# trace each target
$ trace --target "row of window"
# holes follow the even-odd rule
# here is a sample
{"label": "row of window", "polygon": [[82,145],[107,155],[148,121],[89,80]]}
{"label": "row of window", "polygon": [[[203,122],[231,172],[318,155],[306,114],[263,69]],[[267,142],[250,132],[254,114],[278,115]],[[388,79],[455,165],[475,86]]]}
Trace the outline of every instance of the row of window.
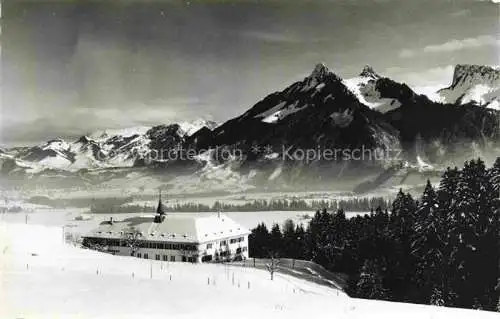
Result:
{"label": "row of window", "polygon": [[[156,249],[176,250],[197,251],[197,245],[193,244],[167,243],[156,242],[146,241],[138,242],[137,246],[141,248]],[[130,245],[124,240],[115,239],[95,238],[84,238],[84,244],[86,242],[95,245],[109,246],[122,247],[127,247]],[[244,241],[244,237],[237,238],[229,239],[229,243],[232,244],[239,243]],[[227,246],[228,242],[227,240],[223,240],[219,243],[221,247]],[[206,246],[207,249],[213,249],[213,243],[207,243]]]}
{"label": "row of window", "polygon": [[[238,238],[230,239],[230,244],[239,243],[237,242],[242,242],[244,241],[244,237],[240,237]],[[224,240],[220,241],[220,247],[226,246],[227,244],[227,240]],[[213,248],[213,243],[207,243],[206,247],[209,249]]]}
{"label": "row of window", "polygon": [[232,239],[230,240],[230,244],[239,243],[237,242],[242,242],[244,241],[244,237],[240,237],[238,238]]}
{"label": "row of window", "polygon": [[159,249],[176,250],[184,250],[193,251],[197,250],[197,246],[193,244],[179,244],[165,243],[145,242],[146,243],[142,243],[141,248]]}
{"label": "row of window", "polygon": [[[138,242],[137,247],[144,248],[155,249],[178,250],[197,251],[197,245],[193,244],[164,243],[148,242]],[[92,238],[94,239],[86,238],[84,239],[84,246],[87,241],[88,244],[108,246],[125,247],[129,246],[126,241],[122,240],[112,239]]]}
{"label": "row of window", "polygon": [[[182,256],[178,258],[180,259],[178,260],[177,260],[175,255],[171,255],[169,260],[169,256],[168,255],[164,255],[156,254],[155,256],[155,260],[169,261],[173,262],[177,261],[190,262],[195,262],[197,258],[189,256],[191,257]],[[136,257],[139,258],[149,259],[149,254],[147,253],[141,254],[143,253],[138,253],[137,252]]]}

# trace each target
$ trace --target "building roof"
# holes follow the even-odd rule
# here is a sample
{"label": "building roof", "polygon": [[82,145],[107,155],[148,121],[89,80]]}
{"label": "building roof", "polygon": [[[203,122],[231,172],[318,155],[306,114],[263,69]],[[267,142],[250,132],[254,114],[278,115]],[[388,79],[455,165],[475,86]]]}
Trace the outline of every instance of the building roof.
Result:
{"label": "building roof", "polygon": [[121,221],[105,222],[101,223],[97,228],[88,233],[85,237],[116,239],[122,238],[133,229],[141,233],[143,240],[188,243],[200,243],[218,240],[225,238],[249,235],[250,231],[223,214],[211,213],[168,213],[162,223],[154,223],[154,216],[145,216],[128,218]]}

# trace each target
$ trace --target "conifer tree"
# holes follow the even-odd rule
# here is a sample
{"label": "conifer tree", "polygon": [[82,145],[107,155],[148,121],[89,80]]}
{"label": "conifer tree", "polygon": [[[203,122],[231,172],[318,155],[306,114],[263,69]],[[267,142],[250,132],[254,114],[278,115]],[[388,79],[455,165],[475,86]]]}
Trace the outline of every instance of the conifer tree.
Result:
{"label": "conifer tree", "polygon": [[495,289],[495,283],[498,276],[498,262],[499,258],[498,245],[498,224],[494,207],[497,196],[494,191],[491,179],[483,161],[479,159],[467,162],[461,172],[456,191],[456,203],[452,208],[454,217],[451,221],[451,231],[457,239],[453,252],[452,261],[458,270],[455,290],[459,296],[458,305],[469,308],[473,306],[493,310],[497,301]]}
{"label": "conifer tree", "polygon": [[500,157],[498,157],[489,172],[490,178],[493,185],[494,191],[500,198]]}
{"label": "conifer tree", "polygon": [[295,232],[295,225],[293,221],[289,219],[284,222],[283,227],[283,232],[282,241],[283,245],[282,249],[284,253],[284,256],[291,257],[293,257],[296,253],[297,247],[298,245]]}
{"label": "conifer tree", "polygon": [[268,229],[264,223],[260,223],[257,227],[253,229],[251,234],[249,236],[249,250],[252,257],[262,258],[268,256],[270,249],[270,235]]}
{"label": "conifer tree", "polygon": [[278,224],[274,224],[271,230],[270,235],[270,242],[271,240],[270,247],[270,253],[274,256],[281,256],[283,252],[283,248],[282,243],[283,239],[280,227]]}
{"label": "conifer tree", "polygon": [[430,299],[430,304],[436,306],[445,306],[445,302],[444,300],[442,291],[438,288],[434,288],[432,291],[432,293]]}
{"label": "conifer tree", "polygon": [[308,240],[309,242],[308,234],[304,228],[302,224],[296,226],[295,234],[297,242],[297,248],[295,252],[294,258],[298,259],[309,260],[310,256],[308,248]]}
{"label": "conifer tree", "polygon": [[428,179],[419,207],[416,212],[415,229],[412,240],[412,254],[415,256],[416,264],[415,280],[420,293],[421,302],[431,302],[431,297],[436,291],[440,292],[442,298],[443,287],[435,287],[436,283],[441,282],[442,277],[444,257],[445,237],[444,221],[439,210],[437,195]]}
{"label": "conifer tree", "polygon": [[403,193],[401,189],[393,203],[392,213],[390,217],[389,230],[389,237],[392,241],[393,249],[392,255],[388,257],[388,262],[386,276],[391,279],[387,288],[391,289],[395,294],[401,298],[400,301],[404,301],[409,298],[405,294],[413,284],[414,272],[414,258],[411,252],[411,245],[414,229],[414,220],[416,208],[416,204],[411,195]]}
{"label": "conifer tree", "polygon": [[381,276],[377,265],[375,261],[371,260],[366,260],[363,265],[359,279],[356,285],[356,297],[368,299],[374,299],[383,300],[387,298],[387,293],[383,286]]}

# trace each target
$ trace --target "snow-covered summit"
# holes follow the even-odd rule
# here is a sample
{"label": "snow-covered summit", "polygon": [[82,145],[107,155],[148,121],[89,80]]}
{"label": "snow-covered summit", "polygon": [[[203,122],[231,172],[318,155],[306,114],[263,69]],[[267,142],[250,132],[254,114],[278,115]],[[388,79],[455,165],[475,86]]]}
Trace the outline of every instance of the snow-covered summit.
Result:
{"label": "snow-covered summit", "polygon": [[453,78],[452,88],[458,85],[458,84],[483,82],[483,83],[496,81],[500,79],[500,69],[496,67],[481,65],[459,64],[455,67]]}
{"label": "snow-covered summit", "polygon": [[324,80],[327,77],[333,74],[333,73],[326,65],[326,64],[321,62],[321,63],[316,64],[316,65],[313,70],[309,77],[320,81]]}
{"label": "snow-covered summit", "polygon": [[500,69],[490,66],[478,65],[460,64],[455,67],[452,83],[449,87],[439,90],[438,93],[441,97],[444,103],[449,103],[464,104],[474,102],[486,107],[496,109],[500,109]]}
{"label": "snow-covered summit", "polygon": [[365,65],[360,74],[359,75],[360,77],[367,78],[371,78],[375,80],[380,78],[380,77],[374,70],[370,65]]}
{"label": "snow-covered summit", "polygon": [[361,103],[373,109],[375,109],[383,113],[390,111],[401,106],[401,102],[392,98],[384,98],[381,93],[377,88],[377,83],[382,77],[376,73],[372,66],[366,65],[358,76],[353,78],[343,80],[344,85],[356,96]]}
{"label": "snow-covered summit", "polygon": [[128,137],[135,135],[144,135],[152,126],[136,126],[134,127],[130,127],[115,129],[108,129],[97,131],[91,134],[90,134],[89,138],[96,141],[102,141],[110,138],[115,136]]}

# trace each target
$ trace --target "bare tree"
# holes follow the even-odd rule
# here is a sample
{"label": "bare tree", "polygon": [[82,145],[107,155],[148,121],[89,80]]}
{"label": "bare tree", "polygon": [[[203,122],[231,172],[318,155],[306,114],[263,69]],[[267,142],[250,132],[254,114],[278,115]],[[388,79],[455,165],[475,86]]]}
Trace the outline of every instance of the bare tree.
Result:
{"label": "bare tree", "polygon": [[135,256],[136,252],[139,250],[140,246],[142,235],[140,231],[133,227],[132,227],[125,230],[123,236],[122,240],[124,240],[127,247],[129,247],[130,251],[130,256]]}
{"label": "bare tree", "polygon": [[271,254],[270,259],[270,261],[266,264],[266,268],[269,272],[272,280],[274,279],[274,274],[279,268],[280,263],[280,259],[274,254]]}

